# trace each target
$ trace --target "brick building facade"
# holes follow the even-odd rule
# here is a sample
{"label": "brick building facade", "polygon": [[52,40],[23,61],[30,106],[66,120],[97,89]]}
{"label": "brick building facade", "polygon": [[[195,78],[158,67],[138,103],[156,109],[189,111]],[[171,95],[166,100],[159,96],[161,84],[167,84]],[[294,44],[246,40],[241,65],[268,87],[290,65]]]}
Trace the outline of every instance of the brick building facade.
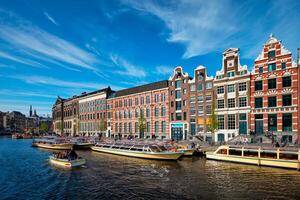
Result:
{"label": "brick building facade", "polygon": [[182,67],[175,67],[173,74],[169,79],[169,83],[170,113],[170,135],[172,139],[177,140],[187,139],[190,134],[190,120],[189,111],[190,91],[188,82],[192,79],[187,73],[183,71]]}
{"label": "brick building facade", "polygon": [[257,59],[256,58],[254,68],[252,72],[251,81],[251,129],[257,134],[262,134],[266,132],[272,132],[278,140],[285,141],[287,138],[289,142],[294,142],[298,137],[300,127],[299,124],[299,68],[296,63],[292,59],[292,53],[285,48],[280,41],[271,35],[267,42],[265,43],[261,52]]}
{"label": "brick building facade", "polygon": [[227,141],[235,137],[240,134],[248,134],[249,130],[250,114],[249,116],[250,110],[250,74],[247,69],[247,66],[240,66],[239,49],[237,48],[228,48],[223,54],[223,58],[222,69],[216,73],[216,76],[214,80],[214,87],[215,95],[216,111],[218,123],[218,129],[215,134],[215,142]]}
{"label": "brick building facade", "polygon": [[[151,138],[155,137],[160,139],[169,138],[169,130],[168,126],[169,120],[169,112],[168,81],[161,81],[153,83],[139,86],[119,91],[112,93],[107,102],[107,105],[109,109],[108,114],[108,121],[107,126],[108,132],[108,136],[115,136],[120,135],[125,138],[131,135],[136,138]],[[140,129],[140,123],[144,123],[145,130]]]}

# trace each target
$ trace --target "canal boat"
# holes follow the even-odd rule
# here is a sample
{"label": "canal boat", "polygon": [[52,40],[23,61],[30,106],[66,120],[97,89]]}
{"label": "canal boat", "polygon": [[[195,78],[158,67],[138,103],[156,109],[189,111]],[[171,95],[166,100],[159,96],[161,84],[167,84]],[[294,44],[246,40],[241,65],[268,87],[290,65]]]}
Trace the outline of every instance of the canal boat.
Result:
{"label": "canal boat", "polygon": [[73,144],[63,138],[59,138],[53,137],[54,138],[48,137],[40,139],[36,139],[32,142],[32,146],[35,147],[50,149],[57,150],[71,150],[73,148]]}
{"label": "canal boat", "polygon": [[231,146],[225,145],[218,147],[217,151],[211,152],[206,152],[206,158],[211,160],[226,161],[247,164],[262,166],[276,167],[285,168],[295,169],[300,170],[300,149],[296,148],[275,148],[271,147],[249,146]]}
{"label": "canal boat", "polygon": [[79,138],[72,138],[71,142],[74,143],[74,149],[90,149],[92,145],[93,147],[94,143],[92,142],[87,138],[81,137],[77,137]]}
{"label": "canal boat", "polygon": [[164,160],[176,160],[183,155],[183,152],[169,151],[163,146],[162,145],[150,144],[140,144],[130,143],[118,142],[114,143],[100,142],[90,148],[94,151],[113,154],[132,157],[149,159]]}
{"label": "canal boat", "polygon": [[53,155],[49,156],[49,159],[50,163],[61,167],[71,168],[74,167],[78,167],[84,165],[86,162],[86,160],[80,157],[75,153],[76,155],[76,157],[73,157],[66,154],[67,155],[63,157],[59,156],[61,152],[59,153],[54,153]]}

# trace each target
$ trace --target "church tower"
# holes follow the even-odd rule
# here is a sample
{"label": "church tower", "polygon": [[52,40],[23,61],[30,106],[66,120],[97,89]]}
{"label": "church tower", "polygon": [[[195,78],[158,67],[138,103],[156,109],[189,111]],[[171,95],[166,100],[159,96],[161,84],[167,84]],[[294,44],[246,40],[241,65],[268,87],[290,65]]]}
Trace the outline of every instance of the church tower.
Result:
{"label": "church tower", "polygon": [[30,107],[29,116],[32,117],[32,105],[30,105]]}

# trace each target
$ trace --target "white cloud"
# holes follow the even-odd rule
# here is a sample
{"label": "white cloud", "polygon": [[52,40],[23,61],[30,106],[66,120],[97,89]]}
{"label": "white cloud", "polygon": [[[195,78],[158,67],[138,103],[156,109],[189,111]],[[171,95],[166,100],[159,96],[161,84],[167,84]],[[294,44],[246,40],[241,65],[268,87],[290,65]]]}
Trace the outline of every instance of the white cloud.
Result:
{"label": "white cloud", "polygon": [[[300,30],[299,22],[300,12],[298,12],[300,5],[298,1],[286,0],[262,1],[247,1],[217,0],[211,0],[207,1],[203,0],[182,0],[168,1],[163,3],[158,1],[147,1],[123,0],[123,3],[143,14],[150,14],[163,21],[168,31],[167,41],[179,43],[185,45],[185,51],[182,58],[188,58],[199,55],[204,55],[211,52],[220,52],[231,47],[237,47],[241,48],[242,56],[252,59],[256,58],[260,51],[263,44],[271,32],[280,39],[286,41],[286,46],[295,49],[299,46],[299,38],[298,34]],[[167,33],[164,29],[162,32]]]}
{"label": "white cloud", "polygon": [[41,68],[49,68],[45,66],[40,63],[36,62],[37,61],[28,60],[23,58],[19,58],[17,57],[4,52],[0,51],[0,57],[10,60],[11,60],[15,62],[31,66]]}
{"label": "white cloud", "polygon": [[46,12],[44,12],[44,14],[48,19],[50,21],[57,26],[58,26],[58,23]]}
{"label": "white cloud", "polygon": [[171,75],[174,69],[174,67],[166,66],[157,66],[155,71],[157,74],[164,75]]}
{"label": "white cloud", "polygon": [[23,19],[11,12],[5,11],[0,8],[0,39],[1,39],[9,44],[11,48],[19,51],[28,52],[36,55],[37,56],[43,57],[54,60],[58,62],[62,62],[64,64],[69,64],[94,71],[99,71],[93,66],[97,65],[104,64],[104,62],[93,54],[84,50],[72,43],[54,35],[45,31],[34,25],[30,22]]}
{"label": "white cloud", "polygon": [[107,87],[107,85],[97,84],[99,83],[87,82],[78,82],[62,80],[51,77],[45,76],[32,76],[18,75],[14,75],[12,76],[8,76],[8,78],[16,79],[31,84],[36,84],[53,86],[62,87],[78,88],[85,89],[98,89],[102,88]]}
{"label": "white cloud", "polygon": [[49,93],[45,93],[33,91],[21,91],[15,90],[1,89],[0,92],[1,95],[4,96],[14,96],[31,97],[35,97],[52,98],[56,98],[56,95],[50,95]]}
{"label": "white cloud", "polygon": [[116,55],[112,55],[110,56],[113,63],[117,66],[122,68],[124,70],[116,70],[116,73],[123,75],[126,75],[134,77],[139,77],[141,78],[146,77],[146,73],[144,69],[141,68],[143,67],[138,67],[130,63],[126,60]]}
{"label": "white cloud", "polygon": [[224,47],[224,41],[236,31],[235,22],[236,21],[232,14],[233,12],[228,9],[230,2],[226,0],[222,1],[222,2],[214,0],[206,1],[188,1],[180,0],[182,1],[177,1],[173,4],[169,3],[168,6],[162,6],[149,1],[144,2],[138,1],[126,1],[125,3],[142,12],[149,13],[156,16],[165,22],[166,26],[170,30],[170,34],[167,40],[170,42],[176,42],[184,44],[186,46],[186,50],[183,56],[185,58],[189,58],[198,55],[203,55],[213,50],[217,47]]}

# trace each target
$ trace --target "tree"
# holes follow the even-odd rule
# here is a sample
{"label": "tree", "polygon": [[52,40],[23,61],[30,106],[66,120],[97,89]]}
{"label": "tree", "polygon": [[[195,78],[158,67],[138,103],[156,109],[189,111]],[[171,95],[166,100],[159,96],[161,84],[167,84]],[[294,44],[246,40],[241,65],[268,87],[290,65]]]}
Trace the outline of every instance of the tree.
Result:
{"label": "tree", "polygon": [[144,138],[144,134],[146,127],[146,120],[142,114],[141,114],[138,122],[138,126],[140,134],[140,138]]}
{"label": "tree", "polygon": [[39,129],[41,132],[46,133],[49,131],[49,127],[47,123],[45,122],[41,122]]}
{"label": "tree", "polygon": [[218,130],[218,126],[217,115],[215,113],[215,103],[213,100],[212,105],[212,109],[211,114],[208,119],[208,122],[207,129],[210,133],[211,131],[212,137],[212,143],[214,143],[215,139],[215,131]]}
{"label": "tree", "polygon": [[102,132],[106,131],[106,124],[104,120],[105,119],[101,119],[99,126],[99,130]]}

